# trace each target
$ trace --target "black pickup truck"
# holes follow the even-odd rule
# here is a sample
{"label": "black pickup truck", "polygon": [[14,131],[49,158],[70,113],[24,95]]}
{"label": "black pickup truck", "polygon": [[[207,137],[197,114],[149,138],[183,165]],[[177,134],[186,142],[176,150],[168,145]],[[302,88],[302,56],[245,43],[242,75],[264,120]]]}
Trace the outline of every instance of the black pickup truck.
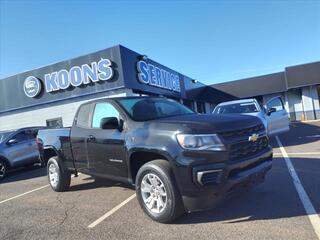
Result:
{"label": "black pickup truck", "polygon": [[197,211],[210,208],[227,195],[237,189],[263,181],[267,172],[271,169],[273,156],[264,125],[257,117],[250,116],[232,115],[197,114],[183,105],[173,100],[157,97],[126,97],[91,101],[80,106],[77,111],[72,128],[40,130],[38,134],[38,141],[42,160],[47,162],[48,176],[51,187],[56,191],[66,191],[70,185],[71,174],[81,172],[98,177],[102,177],[135,185],[137,198],[145,213],[154,220],[165,223],[171,222],[185,212]]}

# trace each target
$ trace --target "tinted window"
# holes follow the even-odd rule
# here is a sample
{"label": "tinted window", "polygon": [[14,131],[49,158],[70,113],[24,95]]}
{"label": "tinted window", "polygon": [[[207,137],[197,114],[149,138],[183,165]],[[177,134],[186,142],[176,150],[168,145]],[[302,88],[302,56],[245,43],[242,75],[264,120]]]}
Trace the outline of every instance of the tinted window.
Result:
{"label": "tinted window", "polygon": [[17,141],[17,142],[21,142],[32,139],[33,137],[29,132],[29,134],[24,131],[21,132],[15,135],[12,139],[18,140]]}
{"label": "tinted window", "polygon": [[95,107],[93,118],[92,127],[95,128],[100,128],[100,124],[102,119],[108,117],[115,117],[119,119],[119,113],[118,111],[112,104],[108,103],[97,103]]}
{"label": "tinted window", "polygon": [[76,124],[77,126],[82,127],[88,128],[90,127],[92,110],[92,104],[86,104],[81,106],[78,112]]}
{"label": "tinted window", "polygon": [[122,99],[118,101],[126,111],[131,117],[133,119],[137,121],[143,121],[172,116],[190,114],[194,113],[192,110],[177,102],[176,101],[159,98],[133,98],[131,99]]}
{"label": "tinted window", "polygon": [[221,114],[231,114],[238,113],[236,114],[247,113],[254,113],[259,111],[257,107],[254,103],[240,103],[236,104],[232,104],[218,107],[215,111],[214,113]]}
{"label": "tinted window", "polygon": [[273,108],[274,108],[278,111],[280,111],[284,109],[282,101],[280,98],[276,98],[272,100],[267,103],[267,107],[268,109]]}

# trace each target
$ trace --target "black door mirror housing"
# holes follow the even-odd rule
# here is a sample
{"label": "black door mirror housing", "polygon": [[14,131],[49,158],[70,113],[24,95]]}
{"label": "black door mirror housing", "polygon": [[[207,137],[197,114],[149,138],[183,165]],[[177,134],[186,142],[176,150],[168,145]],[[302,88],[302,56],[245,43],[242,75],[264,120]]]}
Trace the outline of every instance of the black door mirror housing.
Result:
{"label": "black door mirror housing", "polygon": [[277,111],[276,108],[269,108],[267,112],[267,114],[269,117],[272,113]]}
{"label": "black door mirror housing", "polygon": [[13,145],[17,143],[18,141],[15,139],[11,139],[6,143],[9,145]]}
{"label": "black door mirror housing", "polygon": [[103,129],[118,129],[118,130],[120,129],[118,119],[115,117],[105,117],[107,118],[102,118],[100,122],[100,128]]}

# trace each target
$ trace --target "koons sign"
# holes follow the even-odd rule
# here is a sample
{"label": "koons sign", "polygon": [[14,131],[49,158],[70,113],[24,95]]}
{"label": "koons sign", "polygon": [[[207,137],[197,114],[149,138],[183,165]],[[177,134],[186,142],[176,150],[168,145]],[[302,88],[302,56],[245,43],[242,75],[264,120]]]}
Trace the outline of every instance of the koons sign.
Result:
{"label": "koons sign", "polygon": [[179,75],[175,73],[171,72],[168,71],[141,60],[137,64],[138,78],[141,83],[161,88],[171,90],[177,92],[181,92],[180,85]]}
{"label": "koons sign", "polygon": [[[44,84],[46,93],[52,92],[69,88],[70,86],[77,87],[88,84],[92,82],[104,81],[109,80],[113,77],[114,72],[111,66],[112,64],[109,59],[102,59],[98,62],[92,61],[90,65],[84,64],[80,66],[73,66],[70,70],[62,69],[58,71],[50,73],[44,75]],[[37,78],[33,76],[30,76],[25,79],[24,86],[24,90],[25,94],[29,97],[36,97],[41,91],[41,81]]]}

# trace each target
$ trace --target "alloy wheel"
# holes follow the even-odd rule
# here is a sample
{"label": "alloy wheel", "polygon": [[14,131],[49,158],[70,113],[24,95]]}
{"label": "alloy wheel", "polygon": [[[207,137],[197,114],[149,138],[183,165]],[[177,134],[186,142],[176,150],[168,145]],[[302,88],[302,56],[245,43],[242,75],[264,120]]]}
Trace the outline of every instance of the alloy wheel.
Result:
{"label": "alloy wheel", "polygon": [[51,163],[49,167],[49,177],[50,183],[52,187],[56,187],[58,185],[59,181],[59,177],[58,170],[55,164]]}
{"label": "alloy wheel", "polygon": [[160,178],[156,175],[152,173],[147,173],[143,178],[141,184],[141,192],[142,198],[145,204],[150,211],[154,213],[160,213],[165,209],[167,202],[167,192],[165,187],[163,183]]}

